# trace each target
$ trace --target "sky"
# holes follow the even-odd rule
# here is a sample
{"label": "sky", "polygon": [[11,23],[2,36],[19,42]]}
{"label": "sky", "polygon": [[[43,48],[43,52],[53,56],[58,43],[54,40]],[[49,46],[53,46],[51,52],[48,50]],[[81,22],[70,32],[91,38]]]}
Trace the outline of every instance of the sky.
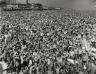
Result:
{"label": "sky", "polygon": [[[96,0],[29,0],[30,3],[37,3],[35,2],[42,3],[44,5],[55,7],[67,7],[76,9],[85,10],[96,10],[96,6],[95,8],[94,6],[96,2]],[[18,0],[18,2],[24,3],[27,1],[25,0]]]}

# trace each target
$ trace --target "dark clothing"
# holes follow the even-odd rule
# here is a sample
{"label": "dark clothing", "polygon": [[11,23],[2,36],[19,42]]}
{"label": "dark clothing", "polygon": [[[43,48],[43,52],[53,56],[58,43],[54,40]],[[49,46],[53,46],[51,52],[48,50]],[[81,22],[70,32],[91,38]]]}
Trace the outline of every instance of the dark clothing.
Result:
{"label": "dark clothing", "polygon": [[24,67],[28,67],[28,62],[27,61],[23,61],[23,64],[20,66]]}
{"label": "dark clothing", "polygon": [[3,68],[1,64],[0,65],[0,74],[3,74]]}
{"label": "dark clothing", "polygon": [[15,66],[15,71],[17,71],[19,73],[21,69],[21,60],[20,59],[16,59]]}

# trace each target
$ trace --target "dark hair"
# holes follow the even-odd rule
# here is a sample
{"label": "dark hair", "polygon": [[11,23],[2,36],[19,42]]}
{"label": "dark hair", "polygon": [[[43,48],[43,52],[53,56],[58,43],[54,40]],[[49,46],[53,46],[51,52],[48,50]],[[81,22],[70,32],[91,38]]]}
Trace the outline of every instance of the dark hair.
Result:
{"label": "dark hair", "polygon": [[7,61],[4,57],[3,61],[4,59],[4,62],[8,62]]}
{"label": "dark hair", "polygon": [[0,58],[0,61],[2,61],[2,58]]}

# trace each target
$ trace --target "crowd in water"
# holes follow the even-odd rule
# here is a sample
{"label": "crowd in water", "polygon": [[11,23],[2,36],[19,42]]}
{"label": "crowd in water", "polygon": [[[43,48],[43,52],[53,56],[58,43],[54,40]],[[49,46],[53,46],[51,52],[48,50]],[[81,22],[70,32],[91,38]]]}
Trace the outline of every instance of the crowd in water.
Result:
{"label": "crowd in water", "polygon": [[[2,11],[1,17],[0,20],[0,74],[47,74],[95,74],[96,70],[96,44],[96,17],[83,12],[72,10],[68,9],[68,10],[44,11]],[[87,47],[87,44],[90,44],[88,45],[90,48]]]}

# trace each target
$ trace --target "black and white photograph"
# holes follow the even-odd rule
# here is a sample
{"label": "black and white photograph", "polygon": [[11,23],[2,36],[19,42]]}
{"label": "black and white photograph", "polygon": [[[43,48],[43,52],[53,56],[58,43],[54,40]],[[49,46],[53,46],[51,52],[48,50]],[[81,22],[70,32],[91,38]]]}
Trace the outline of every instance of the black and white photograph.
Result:
{"label": "black and white photograph", "polygon": [[0,0],[0,74],[96,74],[96,0]]}

